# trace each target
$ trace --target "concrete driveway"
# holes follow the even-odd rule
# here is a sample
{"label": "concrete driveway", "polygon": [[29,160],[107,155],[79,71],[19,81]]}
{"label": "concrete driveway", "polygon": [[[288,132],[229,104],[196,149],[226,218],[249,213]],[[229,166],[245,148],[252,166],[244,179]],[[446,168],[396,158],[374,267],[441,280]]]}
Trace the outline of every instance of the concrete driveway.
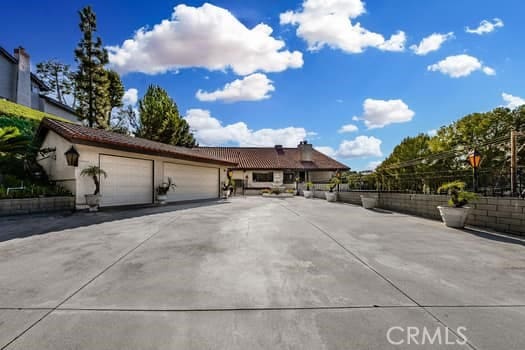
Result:
{"label": "concrete driveway", "polygon": [[368,211],[356,206],[297,198],[284,200],[251,197],[206,204],[58,216],[27,217],[0,219],[0,349],[387,349],[525,349],[525,246],[522,240],[488,233],[447,229],[441,223],[395,213]]}

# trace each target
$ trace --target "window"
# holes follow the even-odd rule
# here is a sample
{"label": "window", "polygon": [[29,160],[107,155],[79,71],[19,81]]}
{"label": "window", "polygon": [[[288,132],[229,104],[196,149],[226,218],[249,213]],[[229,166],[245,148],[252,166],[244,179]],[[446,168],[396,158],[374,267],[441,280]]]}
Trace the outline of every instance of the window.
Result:
{"label": "window", "polygon": [[291,172],[285,172],[284,174],[283,183],[286,184],[294,184],[295,182],[295,173]]}
{"label": "window", "polygon": [[252,174],[252,178],[253,182],[273,182],[273,172],[267,172],[261,173],[263,172],[255,172],[253,173]]}

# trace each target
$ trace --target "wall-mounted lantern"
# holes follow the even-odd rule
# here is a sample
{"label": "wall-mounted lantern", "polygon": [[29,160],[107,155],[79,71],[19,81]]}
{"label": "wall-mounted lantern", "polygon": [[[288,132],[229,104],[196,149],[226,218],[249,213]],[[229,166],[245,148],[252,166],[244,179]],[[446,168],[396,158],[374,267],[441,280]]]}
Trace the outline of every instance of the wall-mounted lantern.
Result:
{"label": "wall-mounted lantern", "polygon": [[71,146],[71,148],[67,151],[64,153],[66,158],[67,164],[69,166],[74,166],[74,167],[78,166],[79,153],[78,152],[74,147],[75,146]]}

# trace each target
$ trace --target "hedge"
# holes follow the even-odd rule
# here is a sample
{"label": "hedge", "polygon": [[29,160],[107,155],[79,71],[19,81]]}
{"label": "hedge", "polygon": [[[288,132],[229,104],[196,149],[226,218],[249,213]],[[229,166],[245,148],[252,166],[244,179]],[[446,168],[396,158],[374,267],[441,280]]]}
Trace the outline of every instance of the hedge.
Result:
{"label": "hedge", "polygon": [[33,109],[28,107],[5,100],[0,99],[0,115],[3,115],[17,117],[33,120],[38,123],[44,118],[49,118],[69,122],[66,119],[50,114]]}

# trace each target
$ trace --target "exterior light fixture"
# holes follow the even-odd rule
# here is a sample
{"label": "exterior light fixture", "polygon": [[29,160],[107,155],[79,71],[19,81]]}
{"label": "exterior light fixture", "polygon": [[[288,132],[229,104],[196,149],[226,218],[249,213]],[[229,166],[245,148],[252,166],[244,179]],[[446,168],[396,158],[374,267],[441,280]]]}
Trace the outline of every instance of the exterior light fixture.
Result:
{"label": "exterior light fixture", "polygon": [[468,153],[468,157],[467,159],[470,165],[473,169],[475,169],[479,168],[481,161],[481,154],[475,149]]}
{"label": "exterior light fixture", "polygon": [[480,165],[482,158],[481,154],[475,149],[474,149],[468,153],[467,160],[470,165],[473,169],[473,186],[474,192],[477,192],[478,188],[478,169]]}
{"label": "exterior light fixture", "polygon": [[71,148],[67,151],[64,153],[66,158],[67,164],[69,166],[74,166],[74,167],[78,166],[79,153],[78,152],[74,147],[75,146],[71,146]]}

